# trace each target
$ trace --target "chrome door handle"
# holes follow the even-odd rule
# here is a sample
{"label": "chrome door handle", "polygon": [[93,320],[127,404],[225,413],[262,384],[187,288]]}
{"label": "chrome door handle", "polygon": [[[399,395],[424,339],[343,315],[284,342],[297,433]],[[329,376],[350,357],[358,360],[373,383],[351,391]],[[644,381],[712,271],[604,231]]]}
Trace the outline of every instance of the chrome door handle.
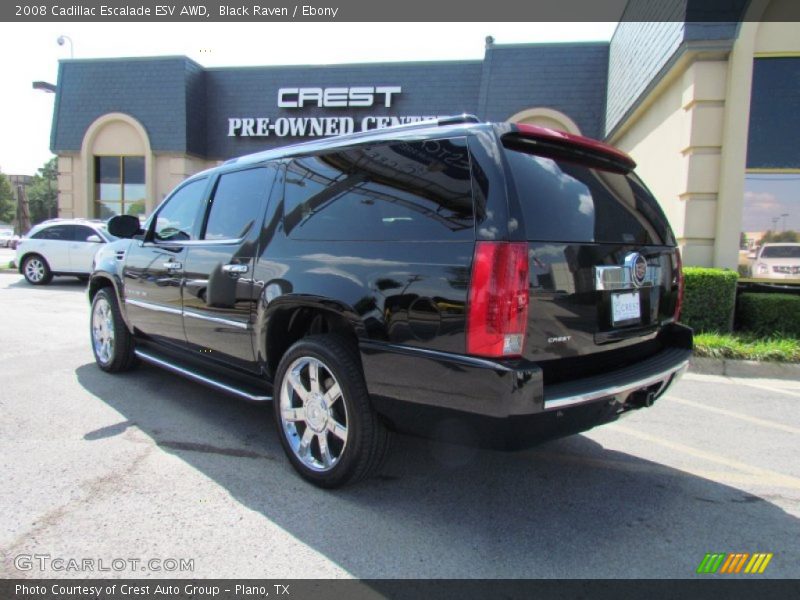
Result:
{"label": "chrome door handle", "polygon": [[247,273],[249,269],[248,265],[244,264],[227,264],[222,266],[222,271],[226,273],[233,274],[240,274]]}
{"label": "chrome door handle", "polygon": [[182,264],[181,262],[173,261],[167,261],[169,262],[165,262],[163,266],[168,270],[178,270],[182,268]]}

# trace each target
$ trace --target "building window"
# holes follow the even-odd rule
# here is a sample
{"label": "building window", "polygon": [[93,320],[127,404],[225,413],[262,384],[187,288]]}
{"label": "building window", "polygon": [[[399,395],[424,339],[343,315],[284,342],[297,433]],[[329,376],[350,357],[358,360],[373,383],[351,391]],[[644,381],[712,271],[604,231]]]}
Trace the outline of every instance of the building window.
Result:
{"label": "building window", "polygon": [[790,257],[780,267],[791,266],[790,270],[784,273],[780,268],[777,272],[779,277],[771,272],[772,266],[756,264],[760,248],[765,244],[785,244],[794,245],[794,249],[790,248],[786,251],[800,251],[800,169],[794,170],[787,169],[783,172],[760,172],[748,171],[745,181],[742,228],[740,235],[739,268],[740,274],[746,277],[761,277],[787,279],[800,279],[800,256]]}
{"label": "building window", "polygon": [[119,214],[142,215],[145,211],[145,177],[144,156],[95,156],[95,216],[102,219],[106,219]]}
{"label": "building window", "polygon": [[753,62],[753,79],[751,93],[747,163],[743,203],[742,225],[739,241],[739,271],[742,276],[764,279],[800,280],[800,146],[797,141],[800,130],[800,114],[796,109],[800,100],[800,55],[794,56],[757,56]]}

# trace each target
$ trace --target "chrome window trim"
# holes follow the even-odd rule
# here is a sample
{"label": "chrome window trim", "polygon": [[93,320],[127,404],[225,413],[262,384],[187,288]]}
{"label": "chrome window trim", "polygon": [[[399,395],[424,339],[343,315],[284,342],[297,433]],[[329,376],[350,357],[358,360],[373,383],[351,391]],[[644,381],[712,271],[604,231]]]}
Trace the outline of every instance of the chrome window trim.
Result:
{"label": "chrome window trim", "polygon": [[143,242],[142,246],[149,247],[159,247],[173,249],[178,249],[185,246],[187,247],[206,246],[230,245],[241,244],[245,238],[243,237],[236,239],[212,240],[189,240],[172,242],[163,240],[159,241],[150,240]]}

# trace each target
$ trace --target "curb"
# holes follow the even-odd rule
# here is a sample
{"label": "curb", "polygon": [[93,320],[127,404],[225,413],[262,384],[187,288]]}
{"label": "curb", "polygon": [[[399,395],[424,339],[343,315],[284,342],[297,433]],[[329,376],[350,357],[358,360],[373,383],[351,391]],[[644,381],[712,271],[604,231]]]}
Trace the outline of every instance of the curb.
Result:
{"label": "curb", "polygon": [[717,375],[732,377],[777,379],[800,380],[800,364],[792,363],[769,362],[711,358],[703,357],[692,357],[690,361],[689,372],[698,374]]}

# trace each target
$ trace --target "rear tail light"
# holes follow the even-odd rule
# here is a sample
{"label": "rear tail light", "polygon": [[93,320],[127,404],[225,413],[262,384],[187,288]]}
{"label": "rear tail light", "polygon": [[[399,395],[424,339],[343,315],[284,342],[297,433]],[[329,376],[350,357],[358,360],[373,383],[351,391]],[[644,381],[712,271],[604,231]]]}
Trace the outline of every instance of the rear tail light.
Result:
{"label": "rear tail light", "polygon": [[521,355],[527,326],[529,295],[528,268],[528,248],[526,242],[488,242],[478,241],[476,245],[474,254],[468,304],[467,328],[467,354],[491,357],[513,357]]}
{"label": "rear tail light", "polygon": [[676,268],[676,278],[678,286],[678,295],[675,307],[674,318],[676,322],[679,320],[682,307],[684,291],[684,278],[682,270],[682,263],[681,254],[679,248],[675,248]]}

